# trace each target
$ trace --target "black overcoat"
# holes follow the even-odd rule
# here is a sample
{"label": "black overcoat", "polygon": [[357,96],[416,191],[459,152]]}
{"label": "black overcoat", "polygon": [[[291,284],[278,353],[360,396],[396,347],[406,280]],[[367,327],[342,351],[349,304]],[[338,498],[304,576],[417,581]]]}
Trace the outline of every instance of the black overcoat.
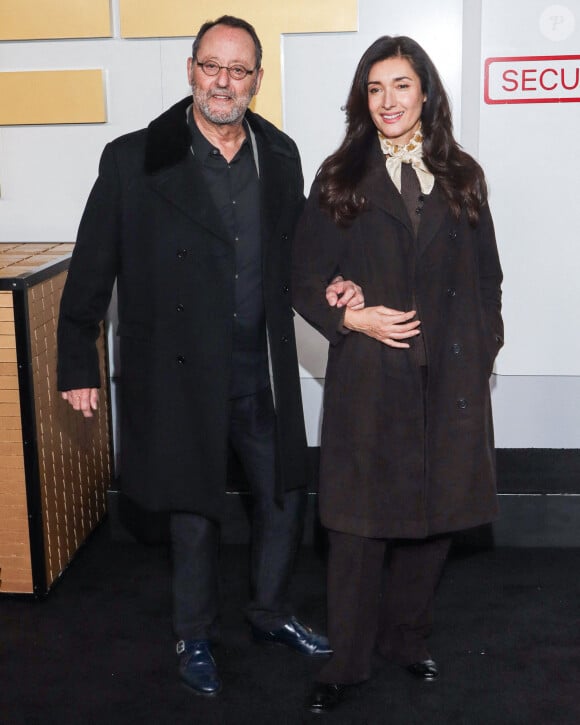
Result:
{"label": "black overcoat", "polygon": [[[121,374],[121,471],[123,491],[148,509],[194,511],[218,520],[223,512],[226,480],[229,382],[231,371],[235,279],[235,247],[215,208],[190,148],[191,138],[185,115],[192,98],[185,98],[151,123],[148,128],[119,138],[104,148],[98,175],[82,218],[62,299],[58,335],[58,385],[60,390],[100,386],[94,341],[100,320],[105,316],[113,285],[117,279]],[[247,118],[256,138],[260,170],[263,290],[273,387],[277,418],[277,492],[306,485],[306,444],[290,293],[291,236],[304,203],[302,170],[295,142],[262,118],[248,111]]]}
{"label": "black overcoat", "polygon": [[[502,277],[491,216],[486,205],[476,228],[471,228],[464,213],[454,219],[437,183],[425,202],[416,240],[401,196],[388,176],[378,142],[369,155],[368,171],[358,190],[368,199],[368,207],[348,229],[339,229],[319,207],[316,181],[296,232],[293,256],[293,303],[296,309],[330,341],[325,383],[320,476],[320,510],[322,523],[328,528],[367,537],[417,538],[466,528],[492,521],[497,515],[494,451],[489,382],[493,362],[503,340],[500,285]],[[421,372],[413,352],[385,345],[361,333],[341,333],[341,313],[328,307],[323,294],[328,281],[337,272],[363,286],[366,306],[382,305],[401,310],[417,309],[428,359],[428,382],[424,400]]]}

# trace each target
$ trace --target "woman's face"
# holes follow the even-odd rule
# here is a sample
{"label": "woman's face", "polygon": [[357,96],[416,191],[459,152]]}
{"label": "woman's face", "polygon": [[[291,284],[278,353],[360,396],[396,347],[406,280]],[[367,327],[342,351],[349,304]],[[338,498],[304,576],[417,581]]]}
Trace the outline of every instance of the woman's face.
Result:
{"label": "woman's face", "polygon": [[367,88],[369,112],[374,123],[384,136],[397,145],[405,145],[410,141],[420,125],[423,104],[426,99],[421,87],[420,79],[407,59],[400,57],[392,57],[376,63],[370,69]]}

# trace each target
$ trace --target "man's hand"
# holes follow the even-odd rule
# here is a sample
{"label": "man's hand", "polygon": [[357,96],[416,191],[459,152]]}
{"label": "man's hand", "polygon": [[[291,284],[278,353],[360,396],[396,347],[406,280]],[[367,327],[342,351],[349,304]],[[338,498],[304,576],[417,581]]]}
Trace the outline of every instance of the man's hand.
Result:
{"label": "man's hand", "polygon": [[93,411],[96,411],[98,406],[98,388],[85,388],[83,389],[75,389],[67,391],[61,393],[61,397],[69,403],[74,410],[81,411],[85,418],[93,417]]}
{"label": "man's hand", "polygon": [[365,308],[361,310],[354,310],[347,307],[343,324],[346,328],[357,332],[361,332],[389,346],[396,348],[409,348],[410,344],[400,341],[419,335],[420,320],[413,320],[416,314],[414,310],[406,312],[379,306]]}
{"label": "man's hand", "polygon": [[338,308],[347,307],[351,309],[358,310],[364,308],[364,295],[361,287],[350,280],[344,280],[342,276],[336,276],[327,287],[325,293],[327,301],[330,306],[335,306]]}

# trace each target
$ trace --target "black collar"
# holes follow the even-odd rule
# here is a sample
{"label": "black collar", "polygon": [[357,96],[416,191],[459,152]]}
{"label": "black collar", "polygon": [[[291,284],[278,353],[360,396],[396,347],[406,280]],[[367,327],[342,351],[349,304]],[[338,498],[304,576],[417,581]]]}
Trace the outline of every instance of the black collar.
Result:
{"label": "black collar", "polygon": [[[144,166],[146,173],[153,174],[167,167],[173,166],[183,160],[189,152],[191,141],[191,134],[187,121],[186,112],[188,107],[192,102],[192,97],[188,96],[177,103],[151,122],[147,129]],[[245,115],[245,119],[256,136],[259,148],[267,149],[267,152],[292,157],[297,154],[295,146],[285,135],[264,119],[248,109]]]}

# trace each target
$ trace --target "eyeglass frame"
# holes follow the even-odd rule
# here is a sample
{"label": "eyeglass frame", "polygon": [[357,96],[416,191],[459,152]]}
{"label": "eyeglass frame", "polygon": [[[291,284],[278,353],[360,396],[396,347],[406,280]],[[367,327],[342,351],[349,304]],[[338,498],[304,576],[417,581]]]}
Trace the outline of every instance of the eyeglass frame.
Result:
{"label": "eyeglass frame", "polygon": [[[209,61],[200,62],[196,59],[195,61],[197,66],[201,68],[205,75],[209,77],[214,77],[218,76],[221,70],[225,69],[232,80],[240,81],[245,79],[248,75],[252,75],[258,69],[256,67],[250,70],[241,64],[235,64],[231,66],[225,66],[221,65],[215,61],[207,60]],[[235,78],[230,71],[234,68],[244,69],[245,75],[239,78]],[[212,74],[207,72],[205,65],[209,63],[215,65],[218,69],[216,73]]]}

